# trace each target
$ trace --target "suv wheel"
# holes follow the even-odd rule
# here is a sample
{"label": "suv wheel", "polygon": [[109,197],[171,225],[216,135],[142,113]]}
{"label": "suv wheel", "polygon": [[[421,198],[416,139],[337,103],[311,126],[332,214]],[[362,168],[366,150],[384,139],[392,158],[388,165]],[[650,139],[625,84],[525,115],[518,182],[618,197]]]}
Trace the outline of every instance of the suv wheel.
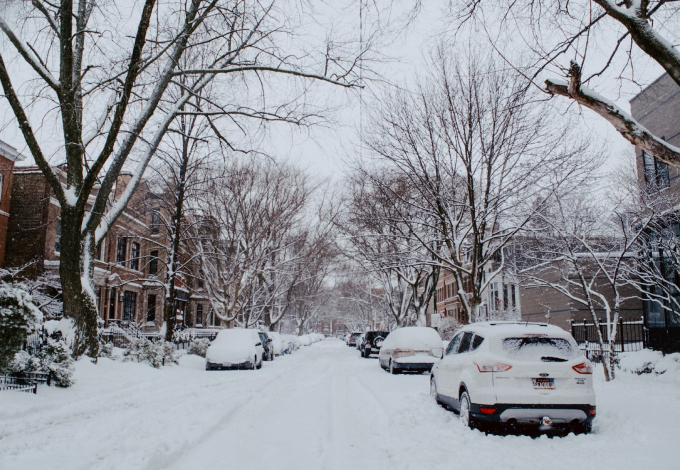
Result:
{"label": "suv wheel", "polygon": [[437,403],[439,403],[437,390],[436,383],[434,377],[431,377],[430,384],[430,394],[434,399]]}
{"label": "suv wheel", "polygon": [[460,400],[460,419],[462,424],[467,427],[471,429],[475,429],[475,423],[473,418],[470,412],[470,406],[471,404],[468,392],[464,391],[461,395]]}

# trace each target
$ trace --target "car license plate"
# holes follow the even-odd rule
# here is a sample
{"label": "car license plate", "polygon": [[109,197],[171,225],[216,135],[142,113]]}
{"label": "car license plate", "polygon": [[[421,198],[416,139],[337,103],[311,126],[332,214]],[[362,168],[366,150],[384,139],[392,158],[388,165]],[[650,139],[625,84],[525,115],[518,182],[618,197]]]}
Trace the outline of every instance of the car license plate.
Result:
{"label": "car license plate", "polygon": [[533,378],[532,381],[533,381],[533,385],[535,389],[553,389],[555,388],[554,379],[550,378]]}
{"label": "car license plate", "polygon": [[415,356],[426,356],[429,354],[426,352],[415,352]]}

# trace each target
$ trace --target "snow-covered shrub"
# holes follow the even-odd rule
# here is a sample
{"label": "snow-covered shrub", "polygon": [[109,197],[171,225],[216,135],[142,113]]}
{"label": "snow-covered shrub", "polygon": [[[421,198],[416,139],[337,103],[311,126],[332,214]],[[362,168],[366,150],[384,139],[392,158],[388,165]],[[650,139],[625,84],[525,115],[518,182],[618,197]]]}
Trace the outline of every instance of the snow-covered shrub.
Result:
{"label": "snow-covered shrub", "polygon": [[38,356],[43,368],[52,372],[52,383],[59,387],[70,387],[74,382],[73,378],[74,366],[74,362],[72,358],[70,350],[64,341],[56,341],[48,339],[47,344],[43,346]]}
{"label": "snow-covered shrub", "polygon": [[461,326],[457,320],[448,316],[447,318],[441,318],[439,328],[438,326],[438,331],[442,340],[451,340],[456,332]]}
{"label": "snow-covered shrub", "polygon": [[205,338],[196,339],[190,343],[187,353],[196,355],[202,357],[206,357],[206,353],[208,348],[210,344],[209,340]]}
{"label": "snow-covered shrub", "polygon": [[14,375],[20,375],[25,372],[29,371],[33,371],[37,370],[40,366],[37,358],[30,355],[27,351],[21,350],[15,354],[13,359],[7,368],[8,372]]}
{"label": "snow-covered shrub", "polygon": [[113,343],[110,342],[104,343],[100,341],[99,352],[99,357],[107,358],[112,359],[114,358],[114,347]]}
{"label": "snow-covered shrub", "polygon": [[163,342],[158,342],[162,348],[163,360],[166,365],[170,363],[178,364],[179,356],[176,349],[175,344],[170,342],[165,341]]}
{"label": "snow-covered shrub", "polygon": [[634,352],[619,353],[619,368],[624,371],[639,375],[646,374],[654,374],[658,375],[670,372],[680,372],[680,353],[669,354],[664,356],[662,352],[648,349],[643,350]]}
{"label": "snow-covered shrub", "polygon": [[123,356],[129,360],[134,360],[147,363],[155,368],[160,368],[162,365],[170,363],[178,363],[178,358],[176,354],[176,349],[173,343],[161,341],[153,342],[143,338],[132,340],[130,344],[126,349]]}
{"label": "snow-covered shrub", "polygon": [[32,356],[25,351],[19,351],[14,357],[8,368],[11,373],[19,376],[25,373],[36,372],[51,373],[51,383],[56,386],[61,387],[68,387],[73,385],[74,362],[70,350],[64,341],[58,340],[48,339],[37,355]]}
{"label": "snow-covered shrub", "polygon": [[28,336],[42,319],[42,315],[38,308],[34,305],[31,296],[21,284],[14,285],[3,282],[0,285],[0,370],[6,369],[22,346]]}

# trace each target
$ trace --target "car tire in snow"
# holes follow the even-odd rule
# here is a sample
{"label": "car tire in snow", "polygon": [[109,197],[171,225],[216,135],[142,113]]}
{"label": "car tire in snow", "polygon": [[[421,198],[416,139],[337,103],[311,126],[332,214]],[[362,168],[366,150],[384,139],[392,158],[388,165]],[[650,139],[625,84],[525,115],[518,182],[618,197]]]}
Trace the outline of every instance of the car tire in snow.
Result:
{"label": "car tire in snow", "polygon": [[464,391],[461,395],[460,400],[460,419],[462,424],[467,427],[471,429],[475,429],[475,422],[473,418],[470,413],[471,403],[468,392]]}
{"label": "car tire in snow", "polygon": [[433,398],[437,404],[442,405],[442,404],[439,399],[437,389],[436,382],[434,376],[432,376],[430,380],[430,394]]}
{"label": "car tire in snow", "polygon": [[592,422],[587,422],[589,423],[584,423],[576,425],[574,429],[575,434],[588,434],[592,432]]}
{"label": "car tire in snow", "polygon": [[257,368],[257,357],[255,356],[252,363],[252,370],[256,370]]}
{"label": "car tire in snow", "polygon": [[390,374],[395,375],[398,373],[398,369],[395,368],[392,360],[390,360],[389,366],[389,370]]}

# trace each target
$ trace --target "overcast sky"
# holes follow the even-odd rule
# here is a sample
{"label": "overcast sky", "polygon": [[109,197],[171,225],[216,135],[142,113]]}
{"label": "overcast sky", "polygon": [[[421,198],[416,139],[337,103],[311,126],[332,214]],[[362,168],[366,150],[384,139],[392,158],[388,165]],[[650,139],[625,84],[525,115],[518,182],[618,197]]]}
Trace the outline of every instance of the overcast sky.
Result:
{"label": "overcast sky", "polygon": [[[263,136],[259,136],[257,145],[265,152],[279,159],[295,162],[322,177],[341,178],[346,168],[347,158],[352,158],[358,151],[358,131],[360,124],[360,107],[357,91],[349,91],[331,86],[317,86],[309,99],[316,99],[335,111],[328,114],[329,122],[312,128],[296,129],[286,125],[275,125]],[[445,15],[440,2],[426,2],[422,10],[409,27],[388,38],[389,44],[379,48],[387,60],[373,67],[394,84],[405,85],[412,81],[425,65],[427,56],[437,41],[446,40],[454,48],[457,41],[450,33],[452,23]],[[582,109],[582,118],[598,139],[608,142],[611,150],[610,167],[616,166],[621,161],[621,156],[633,154],[631,145],[618,135],[608,123],[588,110]],[[610,86],[595,86],[596,90],[613,101],[629,112],[628,100],[639,92],[639,87],[629,83],[614,82],[611,78],[599,81]],[[338,14],[337,21],[350,28],[353,23],[358,36],[359,16],[359,0],[354,9],[350,0],[342,11],[329,14],[327,25],[332,25],[335,19],[333,15]],[[21,165],[31,165],[33,161],[16,127],[5,126],[0,138],[17,148],[28,157]],[[643,59],[642,66],[638,71],[642,70],[641,83],[646,85],[661,75],[662,69],[652,61]],[[363,92],[366,108],[370,108],[372,97],[384,83],[368,83],[369,88]],[[412,5],[409,1],[396,2],[397,7],[403,7],[404,11]],[[4,101],[0,108],[1,112],[9,112]],[[372,20],[369,13],[365,20],[368,26]]]}

